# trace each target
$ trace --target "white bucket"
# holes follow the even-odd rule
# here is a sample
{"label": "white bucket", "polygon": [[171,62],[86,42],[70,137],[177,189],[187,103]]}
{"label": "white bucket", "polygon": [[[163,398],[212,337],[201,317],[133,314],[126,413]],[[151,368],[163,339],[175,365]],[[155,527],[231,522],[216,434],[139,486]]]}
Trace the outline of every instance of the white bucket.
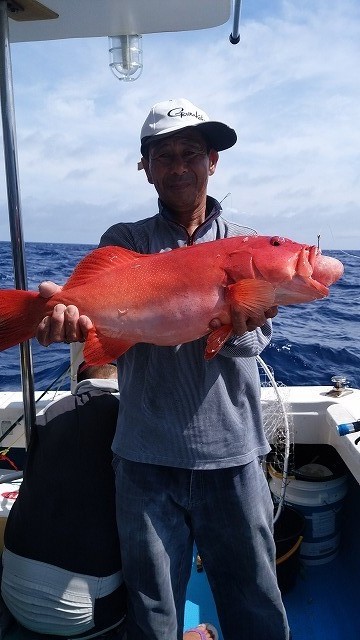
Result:
{"label": "white bucket", "polygon": [[[317,482],[289,479],[287,483],[285,498],[285,503],[302,513],[305,518],[305,527],[303,540],[300,551],[300,558],[305,564],[312,565],[324,564],[332,560],[338,553],[340,541],[341,519],[341,511],[347,490],[347,477],[343,476],[332,480]],[[276,502],[280,497],[282,481],[279,477],[273,476],[268,484]]]}

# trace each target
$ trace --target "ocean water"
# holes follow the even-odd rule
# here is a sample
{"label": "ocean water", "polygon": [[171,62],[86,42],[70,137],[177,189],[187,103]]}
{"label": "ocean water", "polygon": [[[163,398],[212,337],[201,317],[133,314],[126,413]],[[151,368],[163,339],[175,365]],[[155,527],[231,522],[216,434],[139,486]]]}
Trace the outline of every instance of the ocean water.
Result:
{"label": "ocean water", "polygon": [[[360,387],[360,251],[323,251],[327,255],[331,255],[341,260],[345,267],[345,275],[332,289],[328,298],[307,304],[282,307],[273,322],[274,332],[272,341],[262,354],[262,358],[273,370],[277,381],[287,385],[330,385],[332,375],[345,375],[351,386]],[[89,245],[45,243],[26,243],[28,287],[35,290],[42,280],[52,280],[60,284],[64,283],[79,260],[94,247]],[[44,349],[33,339],[32,347],[35,381],[35,389],[46,390],[68,365],[69,349],[68,345],[53,345]],[[19,348],[14,347],[0,353],[0,391],[20,389]],[[0,288],[10,288],[14,287],[11,247],[9,242],[0,242]],[[65,379],[59,388],[69,388],[69,380]]]}

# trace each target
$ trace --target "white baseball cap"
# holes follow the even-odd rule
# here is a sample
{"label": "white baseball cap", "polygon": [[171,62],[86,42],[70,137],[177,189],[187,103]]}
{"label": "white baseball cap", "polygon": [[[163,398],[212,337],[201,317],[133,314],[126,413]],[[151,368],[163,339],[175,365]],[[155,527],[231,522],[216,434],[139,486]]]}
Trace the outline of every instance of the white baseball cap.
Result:
{"label": "white baseball cap", "polygon": [[197,127],[202,134],[209,143],[211,147],[218,151],[224,150],[234,145],[238,139],[235,131],[227,125],[220,122],[210,120],[208,115],[202,110],[186,99],[180,98],[157,103],[153,106],[141,129],[141,153],[144,154],[149,143],[159,137],[170,136],[179,130],[189,127]]}

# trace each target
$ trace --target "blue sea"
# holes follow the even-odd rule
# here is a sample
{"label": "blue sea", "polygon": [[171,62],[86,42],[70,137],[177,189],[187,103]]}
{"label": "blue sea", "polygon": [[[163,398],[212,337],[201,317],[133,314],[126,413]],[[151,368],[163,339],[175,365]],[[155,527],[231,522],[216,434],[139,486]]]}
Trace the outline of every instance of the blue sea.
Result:
{"label": "blue sea", "polygon": [[[345,273],[342,279],[332,287],[328,298],[307,304],[282,307],[273,322],[274,330],[273,340],[262,354],[262,358],[274,371],[276,380],[286,385],[330,385],[332,375],[345,375],[351,386],[360,387],[360,251],[324,251],[324,254],[333,256],[341,260],[345,266]],[[89,245],[46,243],[26,243],[26,253],[28,284],[30,289],[36,289],[42,280],[51,280],[63,284],[81,258],[94,247]],[[33,339],[32,348],[36,389],[43,390],[52,384],[68,366],[70,348],[66,345],[54,345],[44,349]],[[0,354],[0,391],[20,389],[19,348],[14,347]],[[9,242],[0,242],[0,288],[12,288],[14,284],[11,247]],[[67,377],[58,388],[69,388],[69,381]]]}

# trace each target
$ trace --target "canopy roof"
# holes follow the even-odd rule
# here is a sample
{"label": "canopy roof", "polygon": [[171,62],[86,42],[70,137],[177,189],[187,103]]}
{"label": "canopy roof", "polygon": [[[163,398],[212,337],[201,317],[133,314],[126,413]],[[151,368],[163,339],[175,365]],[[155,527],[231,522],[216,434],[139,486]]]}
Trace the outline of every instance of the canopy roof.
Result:
{"label": "canopy roof", "polygon": [[19,42],[73,38],[154,33],[205,29],[221,25],[229,20],[231,13],[231,0],[45,0],[40,2],[36,0],[8,0],[10,42]]}

